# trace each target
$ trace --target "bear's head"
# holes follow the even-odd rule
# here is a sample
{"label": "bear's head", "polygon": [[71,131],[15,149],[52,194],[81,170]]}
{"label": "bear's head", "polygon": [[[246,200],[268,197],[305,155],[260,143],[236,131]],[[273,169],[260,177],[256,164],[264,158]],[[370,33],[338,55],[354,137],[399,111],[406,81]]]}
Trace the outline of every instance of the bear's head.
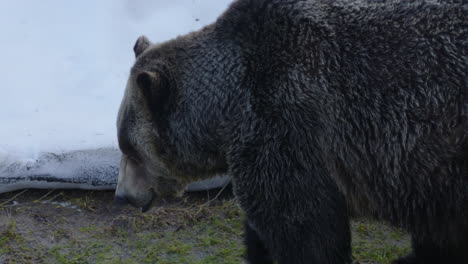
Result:
{"label": "bear's head", "polygon": [[[132,67],[118,115],[117,126],[119,146],[122,152],[122,156],[116,193],[116,200],[127,202],[147,212],[155,199],[180,195],[188,183],[226,172],[226,160],[220,147],[222,143],[218,134],[224,101],[212,102],[221,98],[218,88],[224,85],[216,74],[217,68],[206,61],[206,55],[200,50],[211,49],[197,39],[196,33],[161,44],[153,44],[144,36],[140,37],[135,44],[134,49],[136,60]],[[206,71],[210,73],[210,78],[205,78]]]}

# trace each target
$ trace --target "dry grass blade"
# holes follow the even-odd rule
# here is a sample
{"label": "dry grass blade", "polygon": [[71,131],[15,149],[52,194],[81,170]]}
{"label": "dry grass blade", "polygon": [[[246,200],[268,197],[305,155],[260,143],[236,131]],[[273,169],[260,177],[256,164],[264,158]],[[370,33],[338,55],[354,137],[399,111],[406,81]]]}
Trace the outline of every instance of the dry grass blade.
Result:
{"label": "dry grass blade", "polygon": [[24,190],[19,193],[15,195],[11,198],[4,202],[0,204],[0,207],[2,207],[9,203],[21,195],[27,191],[29,190],[27,189]]}
{"label": "dry grass blade", "polygon": [[216,200],[226,188],[228,186],[229,186],[230,183],[226,183],[228,184],[225,184],[215,196],[215,197],[209,200],[205,203],[200,205],[200,207],[202,207],[208,205],[212,202]]}

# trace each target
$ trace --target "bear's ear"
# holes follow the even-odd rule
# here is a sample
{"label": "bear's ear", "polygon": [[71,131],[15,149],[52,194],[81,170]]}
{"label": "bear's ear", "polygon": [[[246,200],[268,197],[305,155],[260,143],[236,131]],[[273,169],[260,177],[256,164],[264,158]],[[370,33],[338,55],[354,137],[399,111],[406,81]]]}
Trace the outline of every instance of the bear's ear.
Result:
{"label": "bear's ear", "polygon": [[168,97],[168,93],[169,89],[168,84],[160,73],[156,72],[145,72],[147,71],[137,74],[136,81],[137,85],[141,91],[145,101],[149,109],[154,113],[158,113],[163,108],[164,104]]}
{"label": "bear's ear", "polygon": [[136,58],[152,44],[146,36],[140,36],[135,43],[133,48],[135,55]]}

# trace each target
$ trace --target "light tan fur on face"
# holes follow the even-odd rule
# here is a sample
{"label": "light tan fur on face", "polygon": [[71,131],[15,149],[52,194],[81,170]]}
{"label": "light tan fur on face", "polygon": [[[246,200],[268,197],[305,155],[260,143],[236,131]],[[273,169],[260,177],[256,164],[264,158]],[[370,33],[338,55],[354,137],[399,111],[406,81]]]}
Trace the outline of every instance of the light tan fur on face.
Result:
{"label": "light tan fur on face", "polygon": [[124,155],[123,155],[121,160],[119,173],[118,184],[116,190],[116,196],[125,197],[133,206],[141,208],[146,208],[145,211],[151,207],[155,198],[176,197],[181,196],[187,183],[181,182],[175,177],[171,177],[172,174],[168,173],[162,164],[155,166],[151,169],[146,168],[144,164],[139,163]]}
{"label": "light tan fur on face", "polygon": [[116,191],[116,195],[122,197],[126,197],[134,206],[141,207],[151,202],[152,196],[151,184],[149,184],[149,180],[141,165],[125,155],[123,155],[120,164],[118,183]]}

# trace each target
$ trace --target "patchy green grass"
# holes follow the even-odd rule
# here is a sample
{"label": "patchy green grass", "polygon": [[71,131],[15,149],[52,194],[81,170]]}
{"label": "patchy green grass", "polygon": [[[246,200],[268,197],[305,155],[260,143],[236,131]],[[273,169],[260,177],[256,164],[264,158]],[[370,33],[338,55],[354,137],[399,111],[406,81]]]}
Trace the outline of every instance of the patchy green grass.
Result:
{"label": "patchy green grass", "polygon": [[409,238],[407,234],[400,230],[383,225],[379,223],[371,222],[363,220],[355,220],[352,226],[353,230],[353,257],[362,262],[366,262],[388,264],[393,260],[399,256],[403,256],[409,253],[410,249],[409,242]]}
{"label": "patchy green grass", "polygon": [[[162,202],[148,213],[142,214],[138,210],[130,208],[119,209],[112,206],[113,193],[108,192],[64,191],[34,191],[30,190],[20,195],[18,192],[0,195],[0,204],[4,203],[0,209],[0,263],[11,264],[43,263],[74,264],[99,263],[106,264],[132,264],[147,263],[170,264],[234,264],[243,263],[244,249],[242,242],[243,230],[243,215],[235,200],[227,194],[216,200],[207,202],[206,193],[190,195],[179,201]],[[408,236],[403,232],[384,225],[363,220],[355,220],[352,225],[353,235],[353,257],[362,263],[388,263],[397,256],[407,254],[409,246]]]}

